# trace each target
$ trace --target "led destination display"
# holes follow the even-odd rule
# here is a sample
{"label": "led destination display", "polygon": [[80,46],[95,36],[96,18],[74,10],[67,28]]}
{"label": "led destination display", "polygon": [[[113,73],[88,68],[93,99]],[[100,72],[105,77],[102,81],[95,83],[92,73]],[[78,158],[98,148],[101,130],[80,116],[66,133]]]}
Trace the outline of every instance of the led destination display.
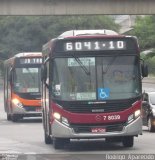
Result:
{"label": "led destination display", "polygon": [[125,50],[126,48],[126,42],[121,40],[108,40],[110,41],[106,40],[107,41],[101,40],[98,40],[94,41],[79,41],[65,42],[64,45],[64,51],[90,51],[105,50]]}
{"label": "led destination display", "polygon": [[42,62],[42,58],[23,58],[21,59],[20,59],[19,63],[22,64],[41,64]]}

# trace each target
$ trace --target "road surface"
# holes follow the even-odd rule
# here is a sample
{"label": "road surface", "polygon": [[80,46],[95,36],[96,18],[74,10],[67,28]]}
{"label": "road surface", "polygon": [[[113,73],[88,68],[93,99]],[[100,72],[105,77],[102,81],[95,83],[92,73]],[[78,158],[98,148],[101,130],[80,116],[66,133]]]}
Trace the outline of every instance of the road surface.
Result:
{"label": "road surface", "polygon": [[[63,149],[59,150],[55,150],[52,145],[45,145],[44,140],[43,131],[41,118],[30,118],[24,119],[16,123],[6,120],[6,115],[3,108],[3,91],[1,88],[0,93],[0,154],[0,158],[4,160],[8,158],[16,160],[18,159],[23,160],[46,160],[50,159],[55,160],[83,160],[81,159],[87,160],[114,159],[114,158],[123,160],[124,156],[129,156],[142,154],[147,154],[147,156],[153,156],[149,159],[155,158],[155,155],[149,155],[155,153],[155,133],[149,133],[147,127],[143,127],[143,135],[135,138],[134,148],[124,148],[121,143],[108,143],[110,144],[105,143],[104,139],[98,140],[97,141],[93,140],[72,141],[70,144],[66,145]],[[143,83],[143,89],[148,90],[154,90],[155,86],[154,81],[148,80]],[[131,157],[125,157],[126,158],[131,159]],[[116,157],[121,156],[123,157]]]}

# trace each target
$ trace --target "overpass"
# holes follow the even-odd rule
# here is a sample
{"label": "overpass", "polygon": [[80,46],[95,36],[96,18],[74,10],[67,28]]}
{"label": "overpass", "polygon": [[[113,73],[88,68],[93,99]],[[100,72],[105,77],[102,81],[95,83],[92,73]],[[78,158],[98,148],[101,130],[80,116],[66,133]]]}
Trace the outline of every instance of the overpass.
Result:
{"label": "overpass", "polygon": [[110,14],[155,14],[155,0],[0,0],[0,15],[79,15]]}

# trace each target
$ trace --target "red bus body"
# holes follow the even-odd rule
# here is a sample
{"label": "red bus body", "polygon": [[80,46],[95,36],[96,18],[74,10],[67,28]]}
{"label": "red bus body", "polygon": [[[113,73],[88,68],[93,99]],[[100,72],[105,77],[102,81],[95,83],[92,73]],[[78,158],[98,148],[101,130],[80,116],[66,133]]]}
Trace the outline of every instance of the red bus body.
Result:
{"label": "red bus body", "polygon": [[[104,138],[107,140],[117,140],[122,141],[125,147],[133,147],[133,137],[142,134],[142,122],[140,114],[141,108],[141,79],[140,58],[138,44],[136,38],[132,37],[115,34],[115,32],[106,31],[91,31],[76,31],[66,32],[57,38],[50,41],[43,46],[44,66],[44,73],[42,81],[42,88],[43,121],[45,136],[45,143],[50,143],[53,141],[54,148],[60,148],[71,139],[96,138]],[[120,73],[116,76],[116,72]]]}

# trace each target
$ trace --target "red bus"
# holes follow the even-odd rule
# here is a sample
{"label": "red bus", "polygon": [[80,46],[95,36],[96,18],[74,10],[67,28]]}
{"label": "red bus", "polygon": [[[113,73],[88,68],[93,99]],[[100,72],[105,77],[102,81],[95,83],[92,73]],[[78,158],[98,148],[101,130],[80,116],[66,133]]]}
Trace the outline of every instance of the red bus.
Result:
{"label": "red bus", "polygon": [[42,57],[42,53],[38,52],[28,52],[24,53],[20,53],[9,59],[4,62],[5,75],[4,76],[4,108],[7,115],[7,120],[11,120],[15,122],[24,117],[39,116],[43,115],[42,114],[41,107],[41,73]]}
{"label": "red bus", "polygon": [[45,140],[45,144],[53,143],[54,148],[57,149],[61,148],[65,143],[70,142],[70,139],[105,138],[106,141],[121,141],[125,147],[132,147],[134,142],[134,136],[137,136],[142,133],[142,120],[140,115],[141,111],[142,95],[142,87],[141,78],[148,75],[147,66],[141,62],[137,40],[135,37],[120,35],[113,31],[109,30],[74,30],[72,31],[67,31],[58,37],[53,39],[43,46],[44,67],[42,73],[42,89],[43,121]]}

